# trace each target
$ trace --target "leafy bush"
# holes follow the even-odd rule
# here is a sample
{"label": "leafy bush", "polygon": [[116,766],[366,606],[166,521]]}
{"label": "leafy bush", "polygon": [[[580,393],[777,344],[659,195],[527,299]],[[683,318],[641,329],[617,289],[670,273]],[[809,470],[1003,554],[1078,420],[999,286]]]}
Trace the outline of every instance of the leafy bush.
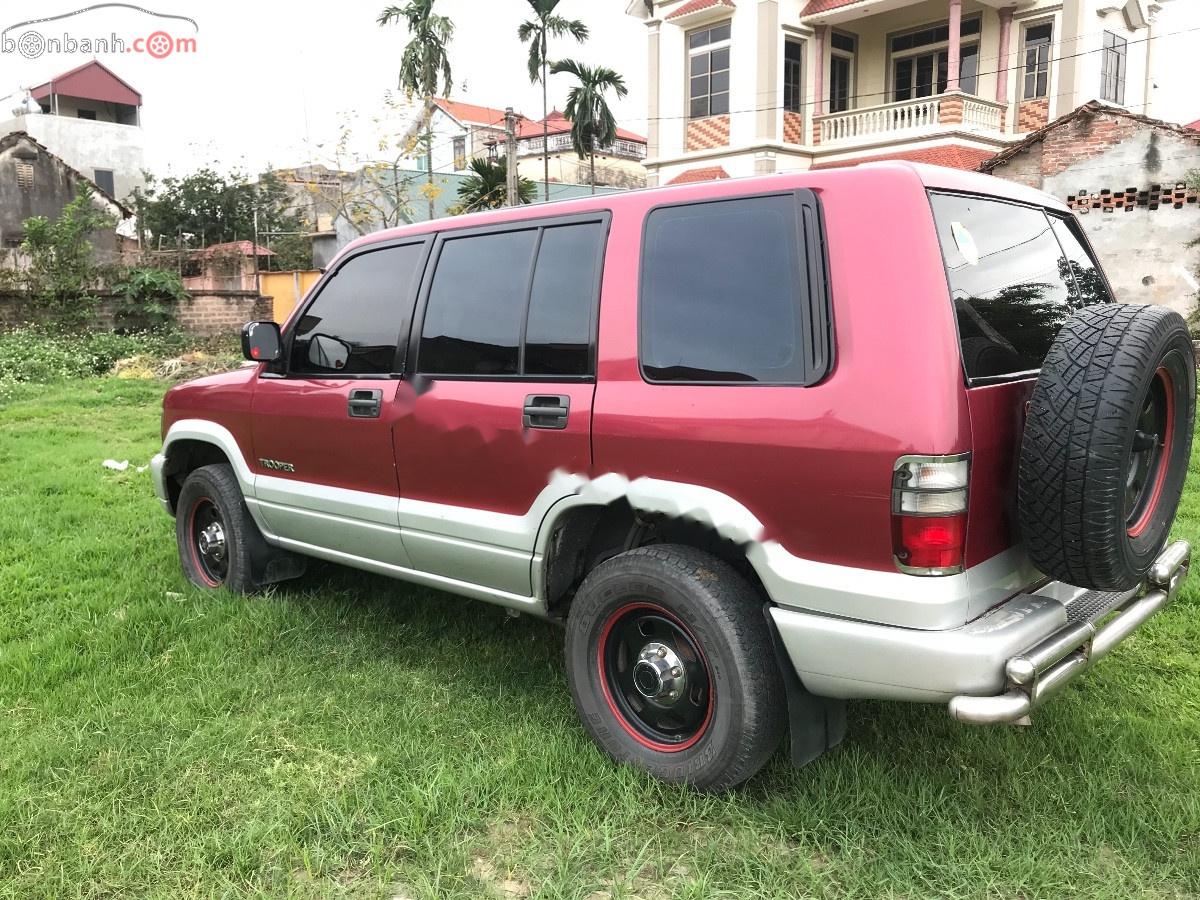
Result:
{"label": "leafy bush", "polygon": [[123,270],[112,288],[115,299],[114,313],[118,324],[123,327],[160,328],[173,322],[175,317],[175,305],[188,297],[178,273],[156,268],[135,267]]}

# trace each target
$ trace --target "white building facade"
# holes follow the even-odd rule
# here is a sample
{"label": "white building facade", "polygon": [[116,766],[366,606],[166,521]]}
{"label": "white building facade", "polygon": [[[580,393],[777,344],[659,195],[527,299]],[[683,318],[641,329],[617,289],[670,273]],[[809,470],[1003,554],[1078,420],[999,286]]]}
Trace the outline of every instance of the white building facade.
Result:
{"label": "white building facade", "polygon": [[648,35],[648,182],[653,184],[844,165],[872,158],[903,158],[971,169],[1027,133],[1092,99],[1146,113],[1151,102],[1153,77],[1168,46],[1179,53],[1179,43],[1156,46],[1153,21],[1161,4],[1142,0],[666,0],[630,0],[626,12],[645,21]]}

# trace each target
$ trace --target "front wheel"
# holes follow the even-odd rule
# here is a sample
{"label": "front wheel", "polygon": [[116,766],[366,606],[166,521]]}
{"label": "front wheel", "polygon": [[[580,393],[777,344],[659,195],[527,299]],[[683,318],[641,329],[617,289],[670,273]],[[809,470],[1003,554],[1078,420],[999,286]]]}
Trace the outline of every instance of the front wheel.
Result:
{"label": "front wheel", "polygon": [[756,773],[780,744],[786,720],[786,697],[758,595],[744,578],[722,560],[685,545],[658,545],[625,552],[602,563],[587,576],[573,603],[567,622],[566,659],[571,691],[585,729],[612,759],[640,767],[658,778],[716,792],[730,789]]}
{"label": "front wheel", "polygon": [[176,507],[176,533],[181,565],[185,575],[194,585],[209,589],[226,588],[239,593],[249,593],[261,586],[254,573],[260,570],[266,546],[247,508],[232,468],[221,463],[197,468],[185,480]]}

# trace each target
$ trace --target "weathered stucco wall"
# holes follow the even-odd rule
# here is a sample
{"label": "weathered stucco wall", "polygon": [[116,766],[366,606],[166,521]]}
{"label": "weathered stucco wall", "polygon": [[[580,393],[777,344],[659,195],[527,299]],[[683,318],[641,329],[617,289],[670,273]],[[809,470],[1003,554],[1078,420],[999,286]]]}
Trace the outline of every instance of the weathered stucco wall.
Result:
{"label": "weathered stucco wall", "polygon": [[[1150,191],[1157,185],[1170,189],[1200,168],[1200,135],[1193,137],[1167,127],[1157,127],[1126,117],[1102,113],[1082,116],[1048,132],[1043,141],[1035,142],[992,170],[992,174],[1046,191],[1064,202],[1084,194],[1096,196],[1103,192]],[[1197,302],[1200,247],[1188,245],[1200,237],[1200,202],[1184,202],[1181,209],[1170,203],[1134,205],[1128,208],[1088,210],[1078,218],[1097,251],[1119,301],[1167,305],[1186,315]]]}
{"label": "weathered stucco wall", "polygon": [[144,142],[142,129],[138,126],[41,114],[24,116],[0,124],[0,135],[23,130],[88,178],[94,178],[95,169],[113,170],[115,199],[123,200],[137,187],[144,187]]}

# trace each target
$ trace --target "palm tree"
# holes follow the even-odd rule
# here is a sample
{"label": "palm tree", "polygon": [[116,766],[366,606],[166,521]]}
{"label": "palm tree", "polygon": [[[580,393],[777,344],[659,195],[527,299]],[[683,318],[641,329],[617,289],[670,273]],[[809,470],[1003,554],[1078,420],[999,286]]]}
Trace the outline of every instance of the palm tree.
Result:
{"label": "palm tree", "polygon": [[549,201],[548,112],[548,40],[550,36],[559,37],[569,34],[581,43],[589,37],[588,27],[580,20],[569,20],[553,13],[560,0],[528,0],[536,17],[519,25],[518,38],[522,43],[529,42],[528,72],[531,83],[541,82],[543,90],[543,130],[544,198]]}
{"label": "palm tree", "polygon": [[604,94],[612,89],[620,99],[629,94],[623,77],[613,70],[602,66],[591,67],[570,59],[552,63],[551,74],[567,73],[573,75],[579,83],[570,89],[564,115],[572,124],[572,143],[580,159],[590,158],[592,194],[595,194],[595,153],[597,148],[612,143],[618,134],[616,122]]}
{"label": "palm tree", "polygon": [[401,21],[406,24],[411,37],[402,54],[399,75],[399,86],[410,101],[415,96],[421,96],[424,101],[425,132],[424,141],[426,150],[429,216],[434,217],[433,163],[432,158],[433,143],[432,126],[434,108],[434,98],[440,94],[448,95],[452,88],[452,74],[448,56],[448,46],[455,30],[451,19],[433,12],[435,0],[410,0],[404,7],[388,6],[377,16],[377,25],[384,26]]}
{"label": "palm tree", "polygon": [[[460,184],[458,192],[463,212],[471,212],[485,209],[493,209],[505,207],[507,198],[507,158],[501,158],[493,162],[485,159],[478,158],[471,160],[470,167],[474,174],[465,178]],[[518,200],[521,205],[533,202],[536,190],[534,183],[527,178],[522,177],[518,178]]]}

